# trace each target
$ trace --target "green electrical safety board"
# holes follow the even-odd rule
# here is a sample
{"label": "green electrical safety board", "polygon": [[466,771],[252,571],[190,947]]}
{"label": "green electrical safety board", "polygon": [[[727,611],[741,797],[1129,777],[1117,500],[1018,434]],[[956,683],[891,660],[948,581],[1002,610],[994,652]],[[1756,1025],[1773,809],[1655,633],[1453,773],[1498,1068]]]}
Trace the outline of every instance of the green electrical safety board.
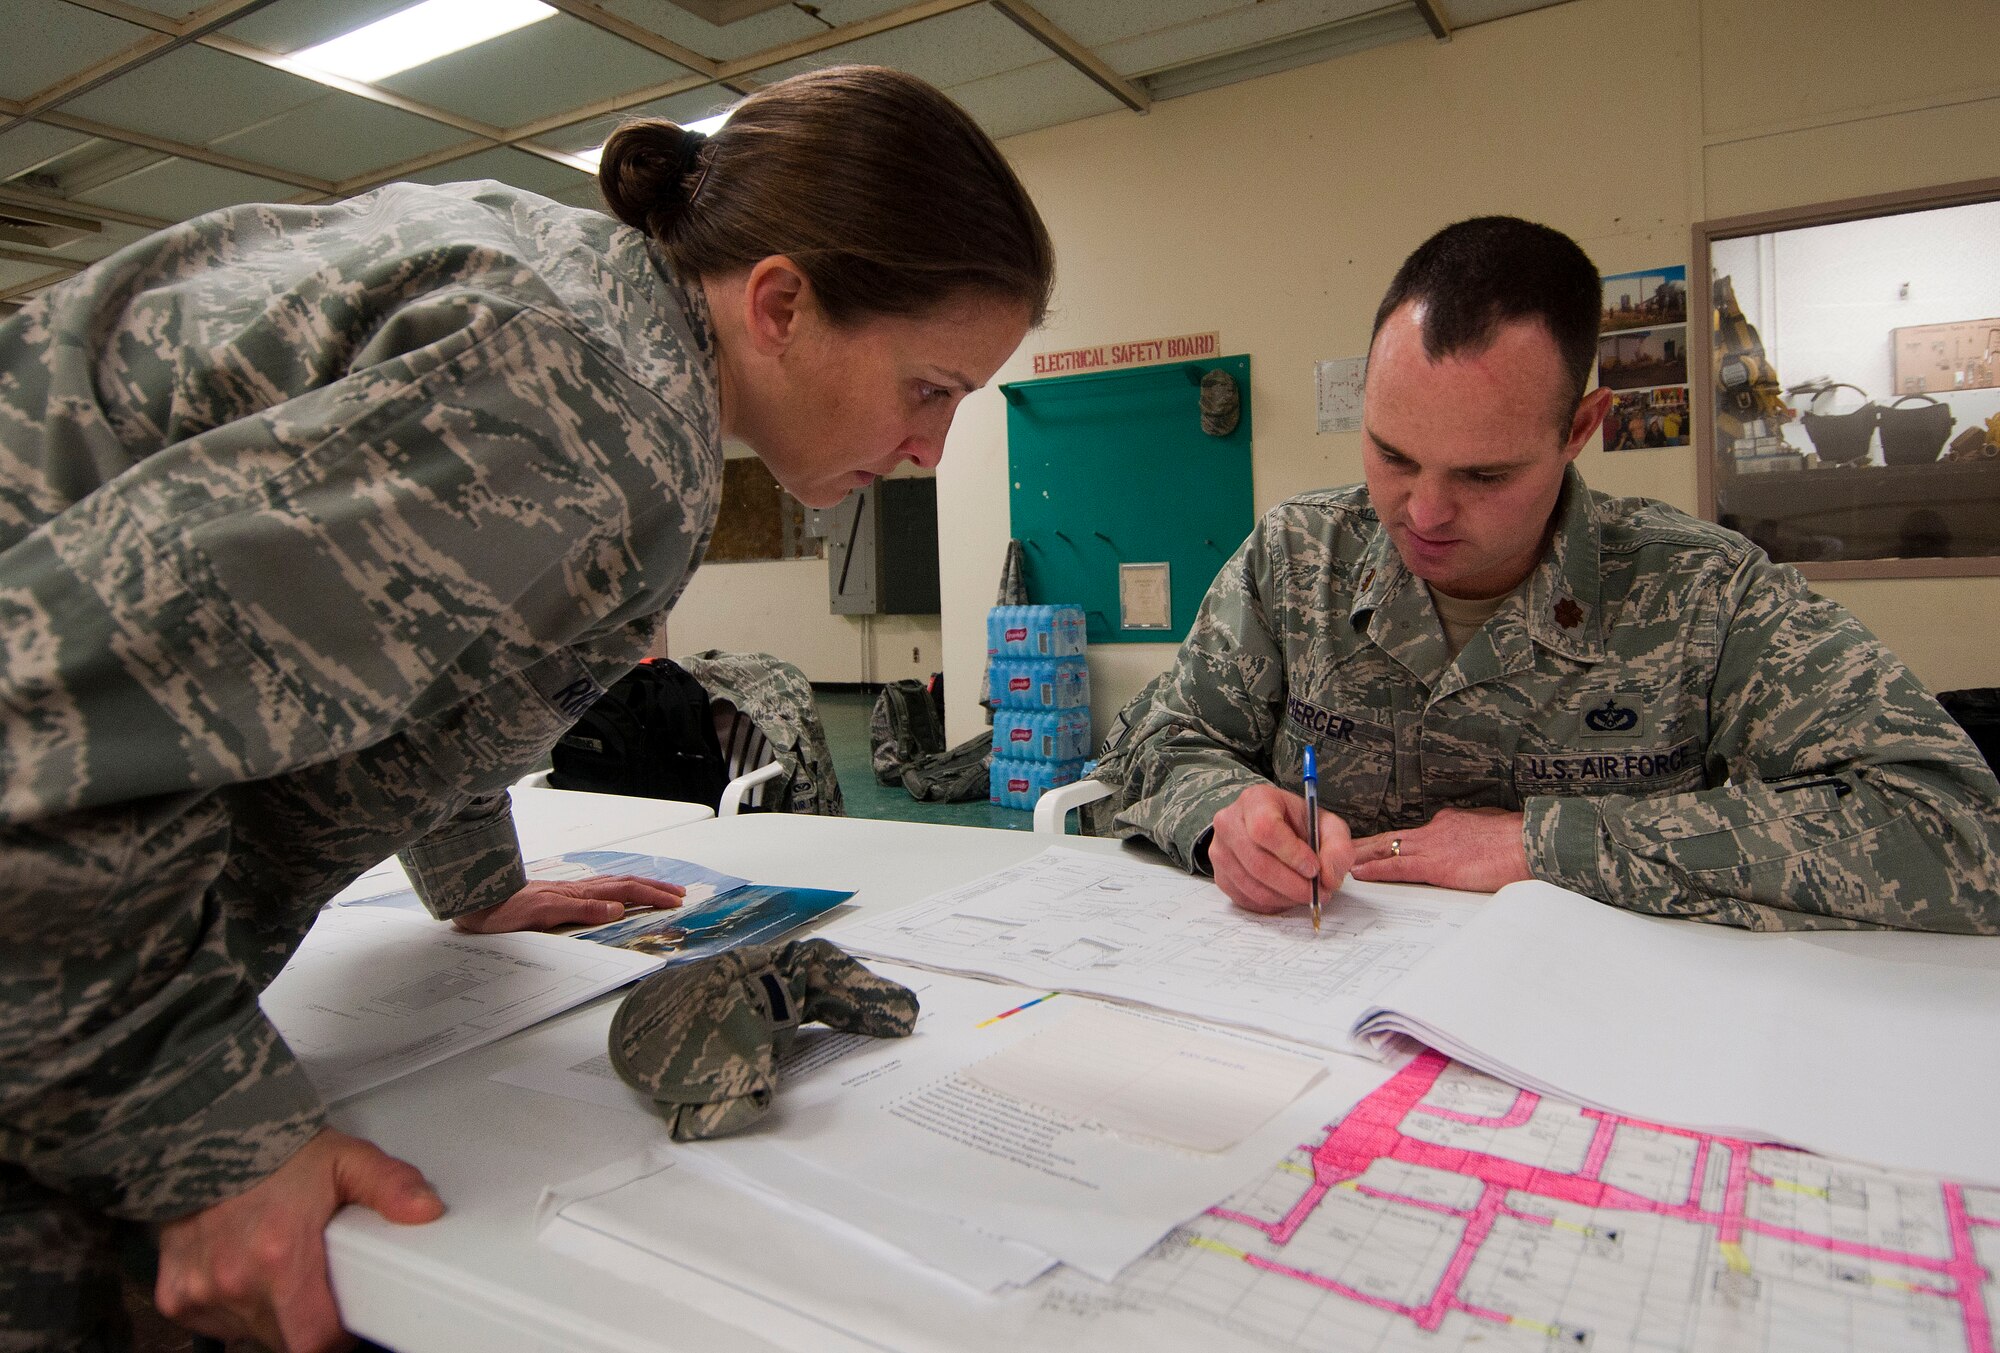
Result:
{"label": "green electrical safety board", "polygon": [[[1011,535],[1023,542],[1025,582],[1033,603],[1077,603],[1085,609],[1089,643],[1180,642],[1216,574],[1253,527],[1251,360],[1237,356],[1007,383]],[[1241,416],[1233,432],[1218,438],[1201,430],[1199,381],[1218,367],[1235,378],[1241,398]]]}

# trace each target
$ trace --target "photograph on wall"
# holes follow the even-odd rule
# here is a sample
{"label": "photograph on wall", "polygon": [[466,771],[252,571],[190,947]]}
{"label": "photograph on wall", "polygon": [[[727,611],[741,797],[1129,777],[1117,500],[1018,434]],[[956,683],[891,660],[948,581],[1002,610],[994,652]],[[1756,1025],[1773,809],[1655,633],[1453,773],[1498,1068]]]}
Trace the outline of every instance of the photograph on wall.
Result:
{"label": "photograph on wall", "polygon": [[1651,328],[1687,322],[1687,287],[1685,266],[1676,266],[1616,274],[1602,278],[1603,309],[1600,320],[1600,332],[1606,333],[1635,328]]}
{"label": "photograph on wall", "polygon": [[1603,448],[1608,452],[1685,446],[1689,444],[1688,387],[1682,385],[1619,393],[1607,412],[1603,429]]}
{"label": "photograph on wall", "polygon": [[1617,391],[1648,389],[1661,386],[1687,384],[1687,328],[1683,324],[1671,327],[1629,330],[1600,337],[1598,353],[1599,383],[1605,387]]}

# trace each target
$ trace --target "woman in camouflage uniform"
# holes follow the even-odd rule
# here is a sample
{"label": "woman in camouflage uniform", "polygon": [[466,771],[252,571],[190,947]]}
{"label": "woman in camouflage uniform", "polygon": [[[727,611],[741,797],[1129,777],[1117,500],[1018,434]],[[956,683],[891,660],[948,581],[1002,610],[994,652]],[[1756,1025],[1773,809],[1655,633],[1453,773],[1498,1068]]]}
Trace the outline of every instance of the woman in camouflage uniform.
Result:
{"label": "woman in camouflage uniform", "polygon": [[781,82],[749,98],[711,139],[662,122],[628,125],[606,145],[600,180],[619,223],[497,184],[398,185],[331,207],[234,207],[159,233],[44,294],[0,329],[0,1024],[0,1348],[110,1348],[122,1342],[113,1242],[156,1227],[161,1309],[196,1329],[296,1349],[340,1340],[319,1237],[333,1210],[355,1200],[406,1223],[428,1220],[443,1206],[415,1170],[327,1127],[319,1100],[256,1003],[328,896],[394,849],[435,914],[483,931],[602,919],[652,895],[636,884],[527,885],[504,794],[599,691],[646,654],[702,552],[717,511],[724,436],[746,441],[797,498],[821,506],[907,460],[934,465],[958,399],[989,378],[1045,310],[1053,258],[1038,215],[994,146],[959,109],[923,83],[882,69],[838,68]]}

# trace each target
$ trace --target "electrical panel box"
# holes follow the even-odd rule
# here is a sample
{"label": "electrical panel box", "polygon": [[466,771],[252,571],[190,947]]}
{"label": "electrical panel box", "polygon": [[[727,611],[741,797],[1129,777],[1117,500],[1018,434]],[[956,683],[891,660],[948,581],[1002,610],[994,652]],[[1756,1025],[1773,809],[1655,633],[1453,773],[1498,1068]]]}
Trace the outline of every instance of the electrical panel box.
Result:
{"label": "electrical panel box", "polygon": [[941,612],[935,478],[889,478],[859,489],[830,511],[826,531],[830,608],[833,614],[858,615],[895,614],[936,614]]}

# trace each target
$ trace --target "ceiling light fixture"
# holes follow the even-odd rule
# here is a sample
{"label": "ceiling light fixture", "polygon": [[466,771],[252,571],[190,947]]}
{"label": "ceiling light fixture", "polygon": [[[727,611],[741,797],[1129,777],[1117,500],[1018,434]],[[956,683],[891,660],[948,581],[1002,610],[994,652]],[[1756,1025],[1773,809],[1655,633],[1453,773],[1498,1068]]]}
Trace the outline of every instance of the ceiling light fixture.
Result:
{"label": "ceiling light fixture", "polygon": [[302,74],[324,73],[368,84],[553,16],[558,11],[539,0],[425,0],[415,5],[323,43],[289,54],[284,64]]}
{"label": "ceiling light fixture", "polygon": [[[679,124],[685,129],[707,135],[712,134],[725,123],[733,109],[719,114],[691,122]],[[604,147],[601,143],[590,148],[574,152],[576,158],[587,162],[594,168],[599,165]]]}

